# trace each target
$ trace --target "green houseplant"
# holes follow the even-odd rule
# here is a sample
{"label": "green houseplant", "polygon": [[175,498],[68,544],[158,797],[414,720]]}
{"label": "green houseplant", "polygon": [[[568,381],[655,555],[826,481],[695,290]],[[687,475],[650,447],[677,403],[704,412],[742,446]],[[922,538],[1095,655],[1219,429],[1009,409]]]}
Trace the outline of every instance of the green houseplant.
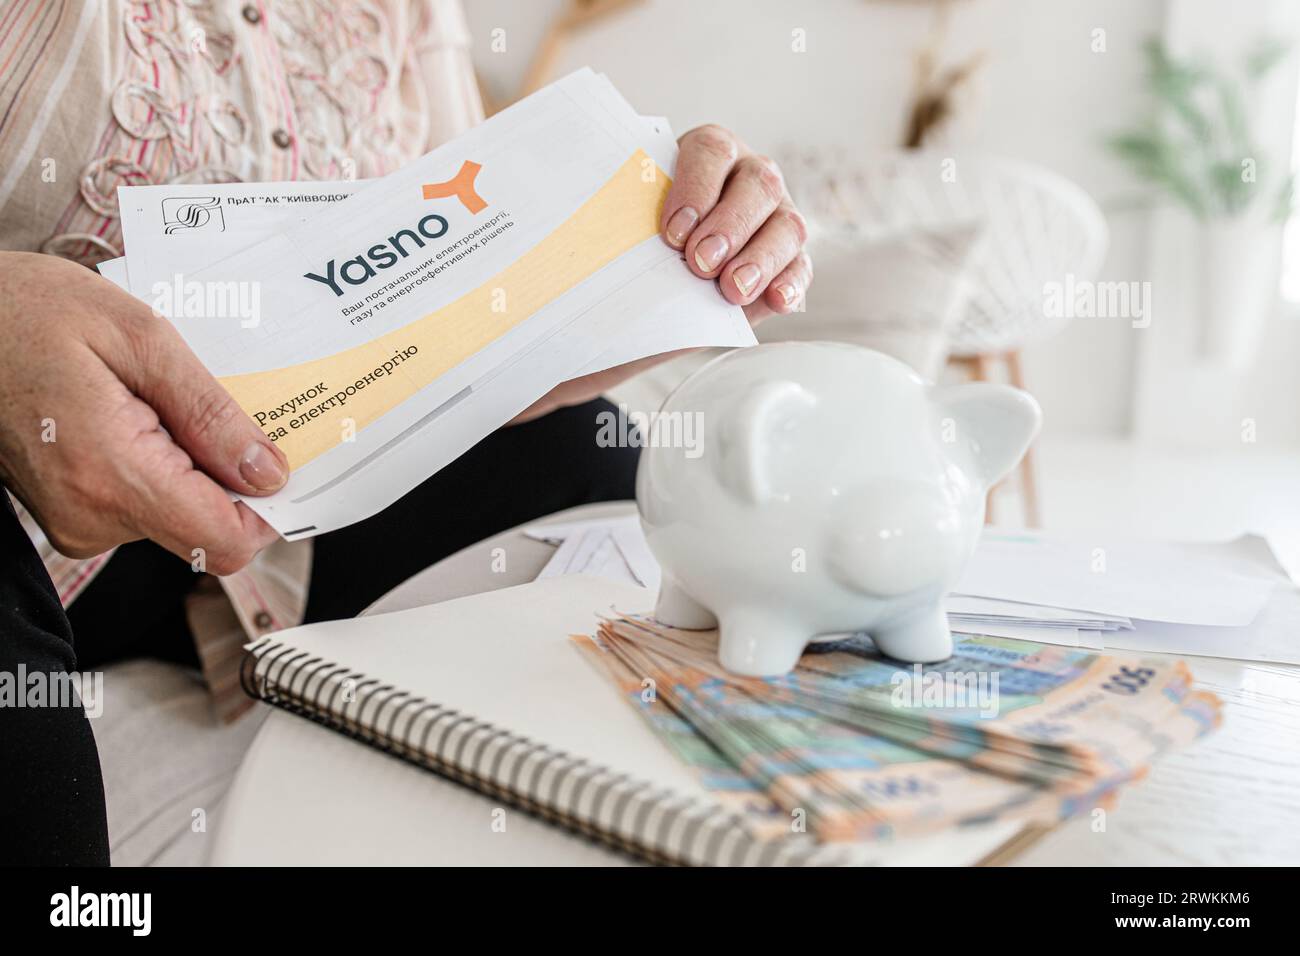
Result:
{"label": "green houseplant", "polygon": [[1109,147],[1142,177],[1161,189],[1200,220],[1245,215],[1261,202],[1270,202],[1267,215],[1280,221],[1290,213],[1293,178],[1280,161],[1276,165],[1260,156],[1251,128],[1247,104],[1270,73],[1282,62],[1289,52],[1289,43],[1272,39],[1260,41],[1247,52],[1236,71],[1219,68],[1199,58],[1173,56],[1162,41],[1153,38],[1144,44],[1149,88],[1158,110],[1154,123],[1110,137]]}
{"label": "green houseplant", "polygon": [[1268,38],[1255,44],[1230,69],[1214,65],[1204,58],[1174,56],[1161,41],[1153,39],[1144,44],[1148,86],[1157,111],[1150,124],[1115,135],[1108,140],[1109,148],[1141,177],[1193,217],[1200,261],[1189,263],[1185,273],[1199,280],[1199,320],[1196,345],[1202,358],[1242,370],[1253,356],[1262,329],[1275,301],[1283,224],[1292,210],[1293,177],[1283,156],[1264,155],[1253,133],[1251,115],[1263,101],[1260,88],[1289,54],[1288,42]]}

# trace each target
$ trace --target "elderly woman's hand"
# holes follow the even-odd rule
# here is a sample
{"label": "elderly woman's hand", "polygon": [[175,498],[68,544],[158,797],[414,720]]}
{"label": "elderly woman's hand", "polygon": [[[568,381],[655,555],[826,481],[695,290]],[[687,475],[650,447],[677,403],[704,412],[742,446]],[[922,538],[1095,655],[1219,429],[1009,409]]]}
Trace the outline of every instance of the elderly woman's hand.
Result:
{"label": "elderly woman's hand", "polygon": [[[812,278],[812,265],[803,248],[806,237],[805,221],[793,205],[775,162],[750,151],[736,135],[713,124],[691,130],[681,137],[672,186],[664,204],[660,233],[669,245],[682,251],[689,269],[700,278],[717,281],[722,295],[731,303],[742,306],[751,325],[774,313],[797,311]],[[529,421],[560,407],[587,402],[633,375],[680,353],[669,353],[647,358],[565,382],[520,414],[513,422]]]}
{"label": "elderly woman's hand", "polygon": [[797,308],[812,278],[811,263],[803,248],[806,237],[805,222],[791,201],[778,167],[772,160],[752,153],[736,135],[718,126],[708,125],[693,129],[681,137],[673,184],[664,205],[661,229],[665,241],[684,252],[688,267],[699,277],[717,280],[722,294],[731,303],[743,306],[751,324],[771,313],[787,313]]}
{"label": "elderly woman's hand", "polygon": [[0,480],[31,512],[57,550],[69,556],[88,557],[146,536],[190,562],[203,552],[206,571],[225,575],[241,568],[279,535],[242,502],[233,502],[226,488],[250,495],[267,495],[281,488],[289,473],[283,456],[194,355],[174,327],[140,301],[82,266],[48,255],[0,251],[0,473]]}

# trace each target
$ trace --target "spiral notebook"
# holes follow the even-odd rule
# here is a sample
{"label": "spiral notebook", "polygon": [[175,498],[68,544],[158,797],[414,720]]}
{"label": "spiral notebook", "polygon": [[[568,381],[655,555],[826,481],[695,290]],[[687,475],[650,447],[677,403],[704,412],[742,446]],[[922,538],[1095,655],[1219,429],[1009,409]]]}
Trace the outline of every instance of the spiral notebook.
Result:
{"label": "spiral notebook", "polygon": [[891,843],[821,845],[802,833],[775,841],[754,839],[738,820],[716,805],[689,769],[654,737],[638,715],[572,647],[567,635],[593,632],[599,613],[645,611],[653,601],[648,591],[626,583],[578,575],[552,578],[405,611],[298,627],[250,644],[241,676],[249,694],[474,790],[502,804],[534,814],[567,831],[650,862],[695,865],[967,864],[988,861],[1027,840],[1020,825],[1004,823]]}

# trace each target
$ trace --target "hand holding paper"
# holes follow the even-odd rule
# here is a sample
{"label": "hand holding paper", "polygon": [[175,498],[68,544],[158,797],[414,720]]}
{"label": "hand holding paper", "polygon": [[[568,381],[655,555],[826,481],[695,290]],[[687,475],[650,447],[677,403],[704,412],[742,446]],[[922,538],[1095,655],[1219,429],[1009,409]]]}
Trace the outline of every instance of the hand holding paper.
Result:
{"label": "hand holding paper", "polygon": [[283,484],[286,472],[274,446],[239,409],[169,325],[156,319],[142,303],[105,284],[79,265],[48,255],[0,253],[0,325],[21,347],[0,351],[0,478],[36,517],[50,541],[63,555],[92,558],[123,542],[148,537],[197,567],[218,574],[232,573],[276,537],[271,529],[224,488],[247,494],[267,493]]}
{"label": "hand holding paper", "polygon": [[[333,184],[138,187],[121,191],[131,290],[166,312],[199,357],[287,457],[294,471],[283,492],[250,505],[286,537],[306,537],[351,523],[379,510],[567,379],[685,346],[751,345],[754,338],[742,313],[687,271],[659,234],[675,151],[670,136],[651,131],[602,78],[584,70],[554,84],[403,169],[333,202]],[[220,238],[234,223],[255,220],[253,243],[233,243]],[[313,209],[304,219],[294,198],[306,196]],[[269,206],[294,209],[277,221]]]}

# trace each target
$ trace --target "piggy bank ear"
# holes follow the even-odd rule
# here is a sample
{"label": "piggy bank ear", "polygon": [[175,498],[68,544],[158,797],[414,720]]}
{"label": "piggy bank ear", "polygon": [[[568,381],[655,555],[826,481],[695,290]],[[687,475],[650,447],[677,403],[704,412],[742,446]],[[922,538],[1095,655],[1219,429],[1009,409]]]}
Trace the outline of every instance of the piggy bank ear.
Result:
{"label": "piggy bank ear", "polygon": [[947,387],[936,387],[932,390],[942,441],[966,448],[977,472],[976,476],[986,488],[992,486],[1015,467],[1038,432],[1041,422],[1041,411],[1037,402],[1026,392],[1009,386],[985,383],[969,383]]}
{"label": "piggy bank ear", "polygon": [[816,406],[816,397],[794,381],[768,381],[752,386],[727,405],[714,431],[716,450],[714,469],[720,483],[736,496],[752,504],[786,496],[795,473],[801,466],[794,447],[799,420]]}

